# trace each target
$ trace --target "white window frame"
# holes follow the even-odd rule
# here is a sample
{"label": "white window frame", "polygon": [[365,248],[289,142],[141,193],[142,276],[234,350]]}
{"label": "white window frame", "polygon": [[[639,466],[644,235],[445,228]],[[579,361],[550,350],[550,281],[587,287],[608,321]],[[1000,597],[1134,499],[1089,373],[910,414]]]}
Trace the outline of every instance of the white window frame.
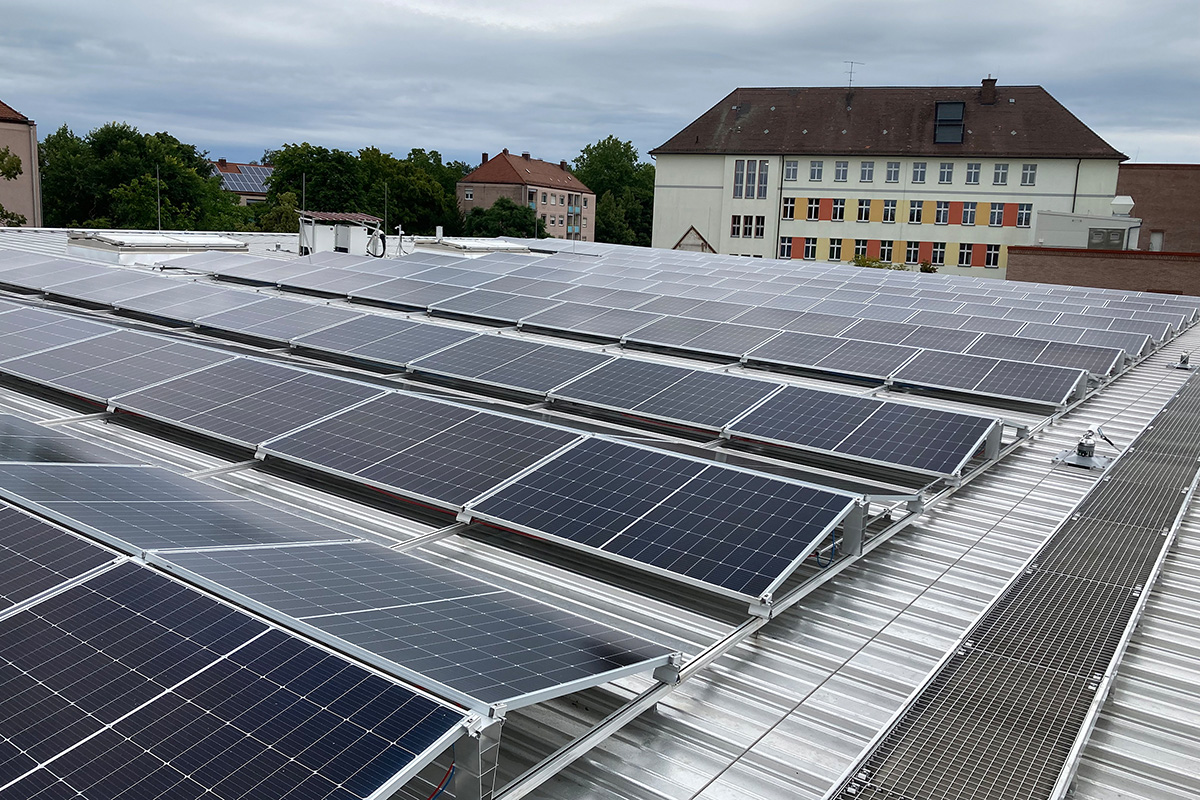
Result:
{"label": "white window frame", "polygon": [[887,263],[891,263],[893,258],[894,244],[894,240],[880,240],[880,260]]}
{"label": "white window frame", "polygon": [[783,199],[782,204],[781,219],[788,220],[795,220],[795,198],[788,197]]}
{"label": "white window frame", "polygon": [[985,259],[984,266],[987,268],[998,268],[1000,260],[1000,251],[1001,245],[997,244],[988,244],[985,248]]}
{"label": "white window frame", "polygon": [[778,257],[789,259],[792,257],[792,237],[788,236],[780,236]]}
{"label": "white window frame", "polygon": [[977,203],[973,201],[963,202],[963,208],[961,224],[965,226],[974,226],[976,221],[977,207]]}
{"label": "white window frame", "polygon": [[950,203],[947,201],[936,201],[935,210],[935,218],[934,223],[938,225],[945,225],[949,224],[949,213]]}
{"label": "white window frame", "polygon": [[925,183],[927,168],[927,162],[914,162],[912,166],[912,178],[911,182],[915,184],[921,184]]}
{"label": "white window frame", "polygon": [[905,264],[916,264],[919,262],[920,254],[920,242],[914,241],[907,241],[906,244]]}
{"label": "white window frame", "polygon": [[819,219],[820,198],[807,198],[806,221],[818,221]]}
{"label": "white window frame", "polygon": [[810,172],[809,181],[821,181],[823,178],[823,160],[810,160]]}
{"label": "white window frame", "polygon": [[735,214],[731,216],[730,238],[741,238],[741,215]]}
{"label": "white window frame", "polygon": [[980,181],[981,166],[981,162],[968,162],[966,166],[966,172],[965,183],[968,185],[978,185]]}
{"label": "white window frame", "polygon": [[937,266],[942,266],[945,264],[946,244],[945,242],[933,242],[930,264]]}
{"label": "white window frame", "polygon": [[868,240],[864,239],[856,239],[854,245],[854,256],[859,257],[866,257],[868,250]]}
{"label": "white window frame", "polygon": [[846,161],[835,161],[834,180],[836,182],[846,182],[848,178],[848,160]]}
{"label": "white window frame", "polygon": [[1022,165],[1022,169],[1021,186],[1032,186],[1036,185],[1037,163],[1027,163]]}
{"label": "white window frame", "polygon": [[1003,224],[1003,217],[1005,204],[1001,203],[991,202],[989,212],[989,227],[1001,227]]}
{"label": "white window frame", "polygon": [[972,266],[973,252],[973,243],[959,243],[958,262],[957,266],[962,267],[968,267]]}
{"label": "white window frame", "polygon": [[874,166],[874,161],[862,161],[860,164],[860,182],[868,183],[873,182]]}
{"label": "white window frame", "polygon": [[831,220],[833,221],[844,221],[845,217],[845,199],[832,199]]}
{"label": "white window frame", "polygon": [[993,181],[993,185],[1007,185],[1008,171],[1009,166],[1008,163],[996,163],[994,167]]}
{"label": "white window frame", "polygon": [[858,200],[857,222],[869,222],[870,218],[871,200],[863,198]]}
{"label": "white window frame", "polygon": [[830,239],[828,258],[829,261],[841,261],[843,240],[839,238]]}
{"label": "white window frame", "polygon": [[755,216],[754,238],[764,238],[765,234],[765,216],[761,215]]}
{"label": "white window frame", "polygon": [[813,237],[807,237],[804,239],[803,260],[816,260],[816,239]]}
{"label": "white window frame", "polygon": [[909,224],[913,224],[917,225],[922,224],[923,208],[923,201],[917,200],[909,200],[909,211],[908,220]]}
{"label": "white window frame", "polygon": [[785,160],[784,165],[784,181],[796,181],[798,174],[798,160]]}
{"label": "white window frame", "polygon": [[882,222],[887,223],[895,223],[897,211],[898,201],[893,199],[885,199],[883,202],[882,217]]}
{"label": "white window frame", "polygon": [[953,162],[940,162],[939,169],[939,184],[950,184],[953,180],[953,170],[954,166]]}
{"label": "white window frame", "polygon": [[1017,208],[1016,227],[1021,228],[1027,228],[1031,227],[1033,203],[1020,203]]}
{"label": "white window frame", "polygon": [[886,174],[885,181],[888,183],[899,183],[900,181],[901,162],[897,161],[889,161],[886,165]]}

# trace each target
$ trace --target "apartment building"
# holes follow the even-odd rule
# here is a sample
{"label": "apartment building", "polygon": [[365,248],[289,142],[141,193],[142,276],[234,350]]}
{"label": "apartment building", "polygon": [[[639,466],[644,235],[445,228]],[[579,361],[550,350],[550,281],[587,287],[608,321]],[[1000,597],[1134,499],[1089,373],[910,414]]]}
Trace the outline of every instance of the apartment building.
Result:
{"label": "apartment building", "polygon": [[222,188],[239,196],[239,204],[244,206],[263,202],[266,200],[269,189],[266,182],[273,172],[273,166],[231,162],[224,158],[210,162],[213,166],[213,174],[220,177],[222,181]]}
{"label": "apartment building", "polygon": [[515,203],[528,205],[545,224],[547,233],[554,238],[594,241],[595,194],[570,172],[566,160],[556,164],[532,158],[527,151],[516,157],[505,148],[500,154],[491,159],[483,152],[481,165],[457,183],[456,190],[459,207],[465,214],[473,208],[489,208],[499,197],[507,197]]}
{"label": "apartment building", "polygon": [[1009,245],[1032,245],[1037,211],[1108,215],[1117,192],[1118,164],[1126,159],[1039,86],[1001,87],[990,77],[976,87],[753,88],[736,90],[657,149],[653,246],[671,248],[692,228],[720,253],[847,262],[858,254],[894,263],[935,265],[939,272],[1003,276]]}

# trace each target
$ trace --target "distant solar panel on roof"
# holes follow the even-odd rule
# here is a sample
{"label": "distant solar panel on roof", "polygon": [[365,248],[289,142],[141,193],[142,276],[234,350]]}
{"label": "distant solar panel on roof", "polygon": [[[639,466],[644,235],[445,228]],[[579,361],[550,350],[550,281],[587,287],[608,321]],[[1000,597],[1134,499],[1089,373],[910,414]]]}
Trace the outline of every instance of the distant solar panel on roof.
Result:
{"label": "distant solar panel on roof", "polygon": [[28,290],[39,291],[48,286],[75,280],[94,277],[107,273],[111,268],[91,264],[55,259],[8,269],[0,269],[0,284]]}
{"label": "distant solar panel on roof", "polygon": [[916,326],[915,331],[899,341],[899,343],[908,346],[953,352],[961,352],[967,349],[982,334],[972,331],[961,331],[956,329],[927,326]]}
{"label": "distant solar panel on roof", "polygon": [[617,359],[559,388],[553,396],[560,399],[616,409],[632,409],[688,375],[693,371],[679,367],[631,359]]}
{"label": "distant solar panel on roof", "polygon": [[280,511],[154,467],[120,465],[44,464],[0,464],[0,490],[6,499],[60,520],[128,553],[139,554],[144,550],[350,540],[354,537],[299,516]]}
{"label": "distant solar panel on roof", "polygon": [[877,400],[791,386],[787,386],[753,411],[733,424],[730,428],[736,433],[814,449],[831,451],[883,405]]}
{"label": "distant solar panel on roof", "polygon": [[59,297],[105,305],[178,285],[176,281],[165,277],[127,270],[118,270],[114,269],[102,275],[61,283],[48,288],[48,293],[54,297]]}
{"label": "distant solar panel on roof", "polygon": [[886,377],[922,351],[913,348],[876,342],[865,342],[846,340],[841,346],[816,362],[816,366],[824,370],[830,370],[850,374],[877,377]]}
{"label": "distant solar panel on roof", "polygon": [[785,577],[798,562],[849,510],[853,498],[723,467],[609,441],[590,438],[476,505],[471,511],[487,520],[548,536],[706,586],[754,597]]}
{"label": "distant solar panel on roof", "polygon": [[59,463],[142,463],[138,458],[126,456],[55,429],[46,427],[6,414],[0,414],[0,462]]}
{"label": "distant solar panel on roof", "polygon": [[360,317],[362,312],[334,306],[275,299],[197,318],[196,323],[199,327],[227,331],[238,335],[285,343],[321,329]]}
{"label": "distant solar panel on roof", "polygon": [[295,276],[280,279],[277,283],[281,288],[313,292],[335,296],[344,296],[352,292],[382,283],[391,279],[387,276],[368,272],[358,272],[330,267],[318,269]]}
{"label": "distant solar panel on roof", "polygon": [[412,369],[417,372],[430,372],[466,378],[476,378],[519,357],[540,349],[544,345],[528,340],[502,336],[478,336],[413,362]]}
{"label": "distant solar panel on roof", "polygon": [[382,393],[382,389],[250,359],[239,358],[116,398],[113,402],[122,410],[150,416],[245,445],[255,445]]}
{"label": "distant solar panel on roof", "polygon": [[671,420],[675,420],[718,430],[779,388],[778,384],[734,376],[697,370],[691,372],[649,398],[632,407],[634,413]]}
{"label": "distant solar panel on roof", "polygon": [[748,362],[755,363],[801,366],[812,366],[844,345],[847,341],[836,337],[786,331],[748,352],[746,357]]}
{"label": "distant solar panel on roof", "polygon": [[0,360],[14,358],[71,342],[75,342],[114,331],[114,327],[61,314],[30,308],[18,308],[0,313]]}
{"label": "distant solar panel on roof", "polygon": [[398,491],[457,507],[578,438],[577,433],[486,412],[480,412],[400,394],[389,394],[267,444],[265,451],[391,487]]}
{"label": "distant solar panel on roof", "polygon": [[566,329],[568,332],[618,340],[624,336],[650,323],[663,318],[662,316],[634,310],[616,309],[609,309],[600,314],[575,324]]}

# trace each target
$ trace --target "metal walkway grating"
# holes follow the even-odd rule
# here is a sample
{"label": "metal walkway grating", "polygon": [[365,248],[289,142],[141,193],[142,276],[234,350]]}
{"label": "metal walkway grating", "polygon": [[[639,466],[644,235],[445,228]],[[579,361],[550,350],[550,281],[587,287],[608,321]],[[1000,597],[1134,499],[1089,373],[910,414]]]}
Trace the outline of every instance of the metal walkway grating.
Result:
{"label": "metal walkway grating", "polygon": [[1111,669],[1120,644],[1200,467],[1200,380],[1190,378],[1034,557],[1026,571],[1013,582],[964,638],[962,646],[943,664],[832,796],[841,800],[1039,800],[1052,797],[1061,776],[1071,768],[1068,758],[1082,735],[1104,675]]}

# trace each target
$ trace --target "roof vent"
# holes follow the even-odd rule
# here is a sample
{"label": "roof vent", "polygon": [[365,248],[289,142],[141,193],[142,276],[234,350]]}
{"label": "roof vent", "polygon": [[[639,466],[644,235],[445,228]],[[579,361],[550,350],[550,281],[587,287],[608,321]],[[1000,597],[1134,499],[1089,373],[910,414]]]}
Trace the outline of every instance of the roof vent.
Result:
{"label": "roof vent", "polygon": [[980,95],[980,103],[986,105],[993,105],[996,101],[996,87],[997,79],[989,77],[982,80],[982,85]]}

